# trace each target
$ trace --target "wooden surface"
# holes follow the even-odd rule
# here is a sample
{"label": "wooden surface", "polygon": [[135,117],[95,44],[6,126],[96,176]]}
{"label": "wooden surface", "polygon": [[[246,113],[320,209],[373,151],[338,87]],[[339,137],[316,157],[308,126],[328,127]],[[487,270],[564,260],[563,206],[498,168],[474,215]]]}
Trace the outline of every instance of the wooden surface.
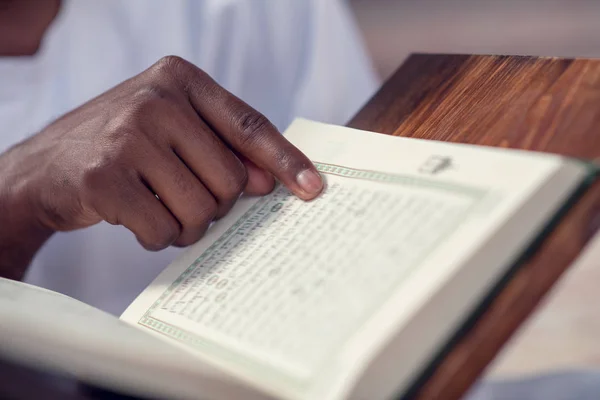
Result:
{"label": "wooden surface", "polygon": [[[349,124],[353,127],[394,135],[546,151],[588,158],[600,157],[600,61],[544,59],[517,57],[439,56],[417,55],[410,58]],[[595,184],[542,244],[539,250],[517,273],[474,326],[462,338],[443,359],[414,397],[422,399],[459,399],[511,335],[578,254],[599,223],[600,186]],[[17,367],[0,361],[0,386],[8,389],[12,398],[31,398],[38,394],[43,398],[95,399],[122,398],[113,394],[82,389],[76,382]]]}
{"label": "wooden surface", "polygon": [[[600,158],[600,60],[570,60],[546,58],[444,55],[414,55],[391,77],[369,103],[350,121],[349,126],[392,135],[542,151],[592,159]],[[592,186],[544,241],[534,255],[525,262],[475,324],[443,358],[430,376],[412,397],[422,399],[459,399],[478,377],[508,339],[577,256],[600,223],[600,187],[598,182]]]}

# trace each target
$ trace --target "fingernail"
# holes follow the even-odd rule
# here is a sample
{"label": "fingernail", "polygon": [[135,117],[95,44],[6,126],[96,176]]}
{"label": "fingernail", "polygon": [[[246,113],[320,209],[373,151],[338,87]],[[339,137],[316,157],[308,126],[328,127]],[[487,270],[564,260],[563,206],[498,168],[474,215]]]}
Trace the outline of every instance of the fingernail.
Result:
{"label": "fingernail", "polygon": [[303,171],[298,174],[296,180],[298,184],[306,193],[311,194],[318,194],[322,190],[323,186],[323,182],[320,175],[316,172],[312,170],[308,169]]}

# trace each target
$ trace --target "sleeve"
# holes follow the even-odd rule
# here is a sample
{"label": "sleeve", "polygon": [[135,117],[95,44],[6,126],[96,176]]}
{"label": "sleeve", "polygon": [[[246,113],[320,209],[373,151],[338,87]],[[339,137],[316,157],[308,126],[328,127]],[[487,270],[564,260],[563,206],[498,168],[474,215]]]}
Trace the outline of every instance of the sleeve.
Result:
{"label": "sleeve", "polygon": [[138,11],[145,11],[144,18],[137,16],[144,41],[139,39],[145,50],[137,53],[151,54],[154,59],[167,53],[182,55],[202,68],[222,85],[266,115],[282,130],[297,116],[325,122],[343,124],[364,104],[377,88],[379,83],[363,44],[349,8],[344,0],[170,0],[144,0]]}
{"label": "sleeve", "polygon": [[294,100],[291,117],[303,117],[319,121],[338,124],[345,124],[376,91],[380,83],[372,65],[347,4],[339,0],[310,0],[311,8],[309,12],[306,51],[300,71],[300,78],[295,89]]}
{"label": "sleeve", "polygon": [[373,68],[350,10],[345,0],[203,0],[202,12],[190,12],[201,24],[204,35],[195,36],[196,43],[202,44],[197,53],[200,64],[221,84],[267,115],[280,129],[284,129],[297,116],[324,122],[344,124],[353,116],[378,88],[379,80]]}

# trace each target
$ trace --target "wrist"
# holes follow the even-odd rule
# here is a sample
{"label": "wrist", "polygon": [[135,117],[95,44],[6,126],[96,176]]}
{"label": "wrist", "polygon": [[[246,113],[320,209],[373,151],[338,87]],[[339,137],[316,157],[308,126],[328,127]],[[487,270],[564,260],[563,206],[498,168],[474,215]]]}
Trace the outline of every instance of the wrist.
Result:
{"label": "wrist", "polygon": [[[54,231],[42,223],[33,205],[32,197],[28,194],[27,179],[15,173],[13,168],[5,162],[0,162],[0,172],[2,176],[0,180],[0,276],[12,279],[21,279],[24,275],[35,254],[44,243],[50,238]],[[5,159],[0,161],[9,161],[0,156]]]}

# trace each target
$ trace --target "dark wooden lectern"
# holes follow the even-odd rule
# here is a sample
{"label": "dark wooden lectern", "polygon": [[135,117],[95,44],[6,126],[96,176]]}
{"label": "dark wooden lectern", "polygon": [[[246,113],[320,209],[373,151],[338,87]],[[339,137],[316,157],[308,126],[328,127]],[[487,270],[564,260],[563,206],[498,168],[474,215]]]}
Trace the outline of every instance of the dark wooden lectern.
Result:
{"label": "dark wooden lectern", "polygon": [[[593,160],[600,158],[600,60],[497,56],[439,55],[414,55],[385,83],[381,89],[349,123],[351,127],[400,136],[549,152]],[[476,379],[516,329],[529,315],[541,299],[574,260],[600,224],[600,183],[596,182],[568,212],[558,225],[505,285],[474,325],[470,327],[441,359],[437,366],[426,376],[414,396],[420,399],[459,399]]]}

